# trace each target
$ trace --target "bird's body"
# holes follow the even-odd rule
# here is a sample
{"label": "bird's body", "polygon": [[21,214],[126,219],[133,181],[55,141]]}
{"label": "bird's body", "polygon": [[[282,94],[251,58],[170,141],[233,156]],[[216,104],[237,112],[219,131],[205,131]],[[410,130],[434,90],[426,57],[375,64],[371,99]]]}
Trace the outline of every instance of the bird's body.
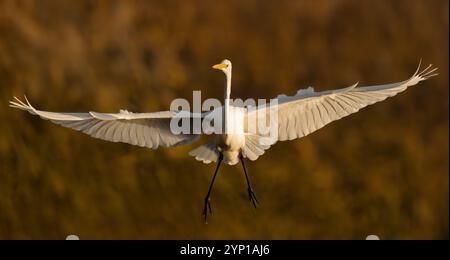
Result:
{"label": "bird's body", "polygon": [[[303,137],[334,121],[358,111],[362,108],[395,95],[420,82],[434,76],[435,69],[429,66],[419,73],[419,67],[412,77],[402,82],[376,86],[356,87],[356,84],[346,88],[328,91],[316,92],[312,87],[299,91],[293,96],[280,95],[276,98],[277,102],[276,108],[277,114],[276,130],[277,134],[272,143],[261,142],[268,135],[259,131],[249,131],[256,123],[250,119],[255,118],[260,121],[261,115],[266,115],[265,108],[256,107],[252,110],[232,105],[230,101],[231,91],[231,73],[232,65],[228,59],[212,67],[225,72],[224,106],[210,112],[202,113],[202,120],[206,120],[210,117],[219,114],[225,115],[221,118],[225,131],[221,133],[216,133],[212,140],[188,153],[204,163],[219,162],[213,178],[213,182],[221,162],[232,165],[242,162],[247,180],[249,197],[255,206],[257,201],[250,184],[244,162],[244,158],[255,160],[260,156],[277,141],[291,140]],[[60,125],[81,131],[94,137],[114,142],[123,142],[144,147],[155,149],[160,146],[171,147],[191,143],[197,140],[200,134],[188,133],[175,134],[171,128],[171,120],[177,117],[195,117],[190,112],[182,111],[166,111],[151,113],[132,113],[122,109],[119,113],[111,114],[94,112],[82,113],[57,113],[38,110],[31,106],[29,102],[25,103],[16,98],[16,101],[10,101],[10,106],[24,110]],[[208,207],[210,211],[209,199],[212,183],[205,199],[204,215],[206,219]]]}
{"label": "bird's body", "polygon": [[245,140],[244,125],[243,121],[245,114],[245,108],[237,107],[230,105],[228,109],[226,122],[225,123],[225,132],[216,136],[216,144],[217,150],[223,154],[224,159],[224,163],[230,165],[236,165],[239,161],[239,155],[245,145]]}
{"label": "bird's body", "polygon": [[239,153],[240,155],[242,149],[245,145],[245,135],[241,134],[223,134],[218,137],[217,148],[220,152],[221,151],[224,157],[224,163],[228,164],[229,165],[234,165],[238,163],[239,163]]}

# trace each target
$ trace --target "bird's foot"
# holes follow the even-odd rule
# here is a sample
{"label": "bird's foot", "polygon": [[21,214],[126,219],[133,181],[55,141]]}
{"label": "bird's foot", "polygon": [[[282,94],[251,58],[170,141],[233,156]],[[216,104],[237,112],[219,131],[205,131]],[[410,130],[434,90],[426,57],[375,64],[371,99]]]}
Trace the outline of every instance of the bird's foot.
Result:
{"label": "bird's foot", "polygon": [[210,201],[210,198],[205,198],[204,205],[203,213],[202,215],[204,216],[205,224],[209,224],[207,223],[207,219],[208,211],[211,216],[212,213]]}
{"label": "bird's foot", "polygon": [[249,199],[252,203],[255,208],[257,208],[257,206],[259,203],[255,194],[252,188],[250,187],[248,187],[248,193]]}

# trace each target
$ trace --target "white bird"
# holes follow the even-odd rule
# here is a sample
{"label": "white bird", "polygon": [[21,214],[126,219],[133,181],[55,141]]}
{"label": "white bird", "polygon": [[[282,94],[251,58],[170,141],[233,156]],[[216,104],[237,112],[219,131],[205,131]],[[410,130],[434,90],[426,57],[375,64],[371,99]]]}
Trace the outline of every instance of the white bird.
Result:
{"label": "white bird", "polygon": [[[436,75],[436,69],[430,65],[419,73],[420,63],[418,68],[411,78],[397,83],[373,86],[357,87],[357,84],[341,89],[317,92],[311,87],[299,91],[293,96],[280,95],[276,98],[278,115],[277,127],[278,135],[275,141],[291,140],[303,137],[317,130],[334,121],[358,111],[362,108],[395,95],[420,82]],[[118,113],[100,113],[96,112],[80,113],[59,113],[36,110],[25,98],[26,103],[14,97],[16,101],[10,101],[10,107],[21,109],[57,124],[83,132],[93,137],[114,142],[122,142],[154,149],[160,146],[169,147],[192,143],[198,139],[199,134],[173,134],[170,128],[170,121],[177,117],[194,117],[195,115],[185,111],[167,111],[151,113],[134,113],[122,110]],[[241,161],[247,182],[249,199],[255,207],[258,202],[251,186],[244,162],[244,157],[254,161],[266,151],[273,143],[269,144],[260,141],[266,135],[246,132],[249,126],[243,124],[233,125],[235,121],[229,121],[228,117],[248,119],[253,117],[260,118],[262,108],[258,107],[252,110],[230,104],[232,67],[231,62],[226,59],[212,67],[224,72],[226,78],[225,91],[225,105],[211,112],[202,113],[201,117],[205,119],[216,113],[224,113],[223,122],[225,129],[224,134],[215,134],[214,139],[188,153],[204,163],[218,162],[204,202],[203,213],[205,221],[209,210],[211,214],[210,195],[213,184],[222,161],[230,165],[234,165]],[[236,127],[242,130],[237,132],[227,132],[228,127]]]}

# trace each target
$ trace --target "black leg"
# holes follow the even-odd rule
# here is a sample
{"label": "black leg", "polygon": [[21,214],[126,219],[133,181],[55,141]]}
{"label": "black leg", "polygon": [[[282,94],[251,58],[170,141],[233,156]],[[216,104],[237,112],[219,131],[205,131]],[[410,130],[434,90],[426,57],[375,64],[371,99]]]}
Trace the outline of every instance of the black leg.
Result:
{"label": "black leg", "polygon": [[223,155],[221,154],[220,153],[217,166],[214,174],[207,194],[204,201],[204,205],[203,214],[205,221],[206,225],[207,223],[207,219],[208,209],[210,214],[212,214],[212,212],[210,202],[210,195],[214,182],[220,166],[223,159]]}
{"label": "black leg", "polygon": [[251,185],[247,172],[242,154],[241,153],[240,157],[239,157],[243,167],[247,183],[248,187],[248,193],[249,199],[253,204],[255,208],[256,208],[259,203],[255,194],[251,186]]}

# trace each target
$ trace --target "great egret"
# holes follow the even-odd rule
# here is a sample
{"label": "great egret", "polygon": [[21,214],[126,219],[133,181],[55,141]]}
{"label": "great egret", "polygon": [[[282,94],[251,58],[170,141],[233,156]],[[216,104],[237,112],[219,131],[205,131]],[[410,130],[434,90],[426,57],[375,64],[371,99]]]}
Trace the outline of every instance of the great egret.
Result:
{"label": "great egret", "polygon": [[[401,82],[383,85],[360,87],[356,84],[346,88],[341,89],[317,92],[311,87],[299,91],[293,96],[279,95],[277,99],[278,120],[277,125],[278,135],[275,141],[291,140],[303,137],[323,127],[331,122],[356,112],[362,108],[395,95],[418,83],[431,77],[437,75],[431,65],[419,72],[420,65],[410,79]],[[114,142],[122,142],[155,149],[159,146],[170,147],[191,143],[198,139],[199,134],[174,134],[170,127],[170,121],[176,117],[193,117],[194,115],[185,111],[167,111],[151,113],[134,113],[122,110],[118,113],[100,113],[96,112],[80,113],[59,113],[36,110],[25,98],[26,103],[14,97],[16,101],[10,101],[10,107],[21,109],[57,124],[83,132],[93,137]],[[203,215],[206,221],[209,210],[211,214],[210,196],[212,187],[222,161],[230,165],[236,165],[240,160],[245,174],[249,199],[255,208],[258,203],[250,182],[244,162],[244,157],[254,161],[266,151],[271,145],[260,141],[263,136],[256,133],[246,134],[245,130],[239,133],[230,133],[216,134],[214,139],[188,153],[204,163],[218,162],[204,202]],[[258,117],[259,108],[250,110],[230,104],[232,66],[230,61],[226,59],[211,67],[223,71],[226,77],[225,86],[225,105],[211,112],[202,113],[200,117],[204,118],[214,113],[225,113],[224,122],[225,128],[233,123],[227,122],[227,115],[240,118]]]}

